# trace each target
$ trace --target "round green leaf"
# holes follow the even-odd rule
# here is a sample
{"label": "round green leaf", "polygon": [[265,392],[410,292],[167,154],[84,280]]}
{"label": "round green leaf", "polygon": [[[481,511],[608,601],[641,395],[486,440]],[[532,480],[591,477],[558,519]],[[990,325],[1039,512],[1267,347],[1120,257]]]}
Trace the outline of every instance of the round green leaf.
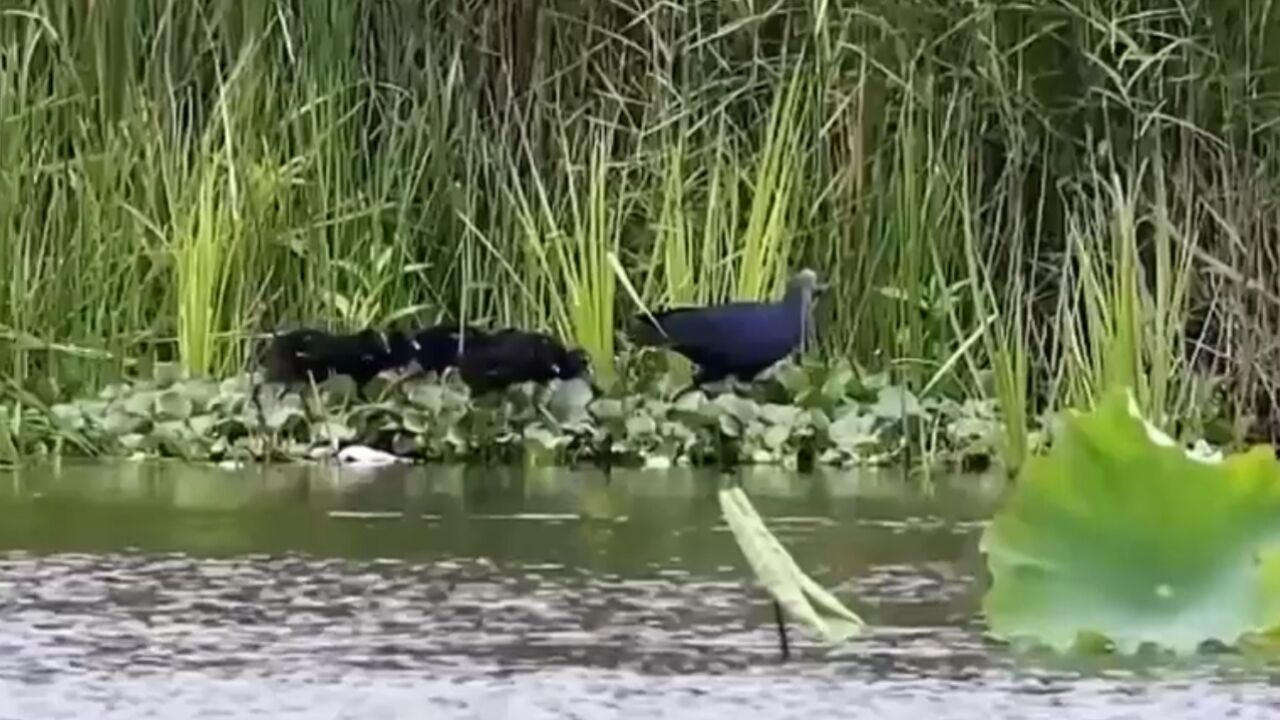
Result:
{"label": "round green leaf", "polygon": [[1128,653],[1146,641],[1182,652],[1211,639],[1233,644],[1245,634],[1278,628],[1280,617],[1280,466],[1270,448],[1261,447],[1217,461],[1193,458],[1139,418],[1124,392],[1112,392],[1090,414],[1066,414],[1049,455],[1029,458],[1013,495],[986,530],[981,543],[994,581],[983,602],[992,632],[1008,639],[1027,639],[1065,650],[1083,638],[1103,636]]}
{"label": "round green leaf", "polygon": [[181,366],[177,363],[173,362],[158,362],[154,364],[152,376],[157,387],[166,388],[182,379],[183,373]]}
{"label": "round green leaf", "polygon": [[440,413],[444,406],[444,397],[445,389],[437,384],[417,383],[408,391],[408,398],[411,404],[431,413]]}
{"label": "round green leaf", "polygon": [[577,378],[567,381],[557,382],[552,389],[548,403],[548,408],[554,417],[560,422],[566,424],[582,423],[588,419],[587,408],[594,396],[589,383],[581,378]]}
{"label": "round green leaf", "polygon": [[623,418],[625,413],[622,402],[620,400],[609,398],[603,398],[594,401],[590,406],[592,414],[598,419],[603,421],[618,420]]}
{"label": "round green leaf", "polygon": [[910,416],[920,416],[924,414],[920,402],[910,390],[899,386],[890,386],[879,389],[877,400],[871,408],[872,413],[880,418],[891,419],[900,419]]}
{"label": "round green leaf", "polygon": [[842,450],[852,453],[865,446],[872,445],[878,442],[879,438],[875,430],[876,416],[860,414],[856,408],[851,408],[827,427],[828,436],[833,444]]}
{"label": "round green leaf", "polygon": [[657,431],[657,425],[653,418],[644,414],[630,415],[626,420],[625,425],[628,436],[633,438],[651,435]]}
{"label": "round green leaf", "polygon": [[329,420],[317,423],[312,426],[312,436],[314,441],[321,442],[333,442],[342,443],[354,440],[356,436],[355,430],[343,423]]}
{"label": "round green leaf", "polygon": [[169,389],[155,396],[155,413],[159,417],[171,420],[180,420],[185,419],[193,413],[193,404],[191,400],[177,389]]}
{"label": "round green leaf", "polygon": [[156,400],[156,393],[149,391],[142,391],[131,395],[126,398],[123,403],[123,409],[130,414],[138,417],[151,418],[155,410]]}
{"label": "round green leaf", "polygon": [[760,407],[760,416],[767,422],[773,425],[789,428],[798,423],[802,411],[800,407],[789,405],[781,405],[770,403]]}
{"label": "round green leaf", "polygon": [[790,438],[791,430],[790,426],[774,425],[766,427],[762,435],[762,439],[765,446],[773,450],[778,450],[782,448]]}

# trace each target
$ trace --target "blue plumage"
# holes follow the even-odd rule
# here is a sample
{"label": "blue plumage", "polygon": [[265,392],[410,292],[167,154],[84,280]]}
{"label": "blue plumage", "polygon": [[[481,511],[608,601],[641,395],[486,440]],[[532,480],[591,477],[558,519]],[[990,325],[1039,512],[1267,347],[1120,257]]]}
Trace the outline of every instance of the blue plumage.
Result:
{"label": "blue plumage", "polygon": [[794,275],[782,300],[775,302],[737,302],[701,307],[674,308],[637,316],[632,336],[639,345],[666,347],[684,356],[698,366],[694,379],[695,386],[732,377],[747,382],[798,348],[811,322],[810,311],[815,298],[826,289],[826,284],[819,284],[815,271],[805,269]]}

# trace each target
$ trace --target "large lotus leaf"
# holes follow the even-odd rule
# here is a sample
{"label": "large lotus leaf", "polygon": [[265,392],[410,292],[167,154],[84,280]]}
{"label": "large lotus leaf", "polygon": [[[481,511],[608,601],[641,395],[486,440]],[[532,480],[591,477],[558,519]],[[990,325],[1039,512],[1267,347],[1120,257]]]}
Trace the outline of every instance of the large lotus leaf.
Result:
{"label": "large lotus leaf", "polygon": [[1137,416],[1124,392],[1109,393],[1092,413],[1066,415],[1048,456],[1031,456],[1009,501],[987,528],[981,542],[994,581],[983,602],[992,632],[1010,640],[1031,640],[1061,649],[1099,635],[1112,641],[1120,652],[1130,652],[1147,642],[1185,652],[1210,639],[1234,644],[1244,634],[1280,625],[1280,593],[1272,592],[1280,582],[1280,468],[1270,448],[1261,447],[1217,461],[1193,458]]}

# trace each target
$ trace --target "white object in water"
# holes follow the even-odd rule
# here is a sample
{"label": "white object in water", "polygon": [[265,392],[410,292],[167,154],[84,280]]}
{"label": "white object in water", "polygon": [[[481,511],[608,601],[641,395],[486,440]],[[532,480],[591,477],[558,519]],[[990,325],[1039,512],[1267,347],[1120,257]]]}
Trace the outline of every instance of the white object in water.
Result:
{"label": "white object in water", "polygon": [[401,462],[408,462],[407,459],[376,449],[361,445],[353,445],[342,448],[336,455],[337,460],[343,464],[368,467],[375,466],[383,466]]}

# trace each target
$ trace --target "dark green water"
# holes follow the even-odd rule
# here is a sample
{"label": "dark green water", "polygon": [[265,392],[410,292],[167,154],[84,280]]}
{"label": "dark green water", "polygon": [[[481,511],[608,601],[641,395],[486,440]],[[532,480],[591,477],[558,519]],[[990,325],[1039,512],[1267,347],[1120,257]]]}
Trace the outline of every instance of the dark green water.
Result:
{"label": "dark green water", "polygon": [[834,650],[815,643],[803,630],[792,630],[794,662],[779,665],[771,612],[719,516],[716,474],[682,471],[589,472],[397,467],[372,472],[305,467],[224,469],[149,462],[0,471],[0,718],[349,718],[918,717],[1271,717],[1280,703],[1266,672],[1226,667],[1221,659],[1174,667],[1120,663],[1084,665],[1019,658],[985,639],[978,609],[984,578],[976,540],[1003,487],[993,478],[965,477],[904,481],[899,474],[745,472],[741,480],[761,513],[803,568],[873,624],[868,634]]}

